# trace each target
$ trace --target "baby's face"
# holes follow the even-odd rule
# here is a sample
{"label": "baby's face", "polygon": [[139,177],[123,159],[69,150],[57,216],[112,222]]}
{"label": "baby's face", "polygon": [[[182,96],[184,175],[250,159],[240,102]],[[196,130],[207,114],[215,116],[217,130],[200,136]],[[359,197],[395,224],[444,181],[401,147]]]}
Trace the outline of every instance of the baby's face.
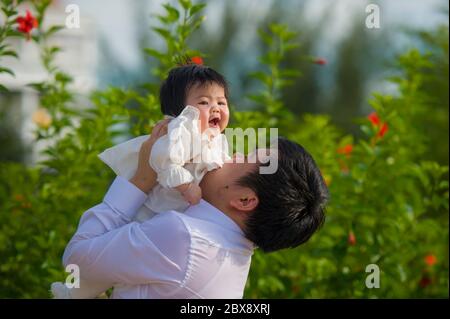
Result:
{"label": "baby's face", "polygon": [[199,126],[202,133],[209,128],[220,130],[221,133],[227,126],[229,119],[229,112],[228,105],[224,90],[221,86],[215,83],[210,84],[206,84],[202,86],[198,85],[194,85],[188,92],[186,99],[186,105],[190,105],[195,107],[200,111],[199,122],[200,120]]}

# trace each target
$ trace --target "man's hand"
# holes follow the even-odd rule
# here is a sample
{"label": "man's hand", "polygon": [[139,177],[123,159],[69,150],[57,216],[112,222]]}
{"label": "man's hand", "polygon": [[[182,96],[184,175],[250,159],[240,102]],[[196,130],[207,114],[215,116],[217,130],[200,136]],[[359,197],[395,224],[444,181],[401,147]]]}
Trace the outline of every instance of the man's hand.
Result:
{"label": "man's hand", "polygon": [[202,193],[201,189],[197,184],[193,183],[191,183],[191,185],[182,195],[186,201],[190,203],[191,205],[195,205],[199,203],[201,198],[202,198]]}
{"label": "man's hand", "polygon": [[188,184],[183,184],[179,186],[175,187],[181,194],[185,200],[191,204],[191,205],[195,205],[199,203],[201,198],[202,198],[202,192],[200,187],[196,184],[192,182]]}
{"label": "man's hand", "polygon": [[151,135],[142,145],[139,154],[138,168],[134,176],[129,181],[145,193],[148,193],[157,183],[157,178],[156,174],[149,164],[149,160],[152,148],[157,139],[167,134],[167,127],[170,119],[166,119],[157,123],[154,127],[152,131]]}

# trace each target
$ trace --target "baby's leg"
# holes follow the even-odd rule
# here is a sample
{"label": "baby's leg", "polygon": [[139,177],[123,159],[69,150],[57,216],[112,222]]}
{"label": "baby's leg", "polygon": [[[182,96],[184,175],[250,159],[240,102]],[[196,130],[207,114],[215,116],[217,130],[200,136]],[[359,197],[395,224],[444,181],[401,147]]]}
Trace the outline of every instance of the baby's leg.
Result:
{"label": "baby's leg", "polygon": [[70,291],[71,299],[92,299],[97,297],[108,289],[111,288],[111,285],[104,285],[106,284],[96,282],[88,281],[83,280],[83,278],[80,278],[80,284],[79,288],[71,288]]}
{"label": "baby's leg", "polygon": [[79,283],[80,284],[78,288],[75,287],[71,288],[67,287],[66,284],[59,282],[52,284],[51,290],[55,299],[92,299],[98,297],[102,293],[109,289],[111,285],[106,285],[102,283],[86,281],[81,277]]}

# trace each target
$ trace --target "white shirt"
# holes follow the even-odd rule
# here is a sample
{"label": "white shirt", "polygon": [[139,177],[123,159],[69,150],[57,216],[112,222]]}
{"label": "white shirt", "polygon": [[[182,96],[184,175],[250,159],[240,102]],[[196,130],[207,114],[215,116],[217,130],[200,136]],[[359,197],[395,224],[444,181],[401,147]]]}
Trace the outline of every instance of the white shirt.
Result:
{"label": "white shirt", "polygon": [[117,176],[101,203],[86,211],[81,218],[77,231],[67,246],[63,256],[63,265],[78,264],[83,280],[99,282],[106,286],[114,286],[112,298],[242,298],[255,245],[246,238],[238,225],[226,215],[203,199],[198,205],[191,206],[183,213],[171,211],[160,214],[143,223],[131,222],[139,207],[147,200],[147,195],[123,177]]}
{"label": "white shirt", "polygon": [[[168,125],[168,133],[157,140],[152,148],[149,163],[156,173],[158,184],[153,188],[144,204],[140,209],[137,220],[141,221],[146,220],[155,214],[170,210],[183,211],[190,205],[174,187],[192,182],[198,185],[203,177],[207,172],[222,166],[226,160],[230,159],[227,140],[225,134],[220,134],[219,130],[211,129],[201,134],[198,123],[199,119],[199,109],[188,105],[183,110],[180,115],[170,121]],[[140,149],[144,141],[148,139],[150,135],[143,135],[107,149],[97,156],[108,165],[118,175],[130,180],[137,170]]]}

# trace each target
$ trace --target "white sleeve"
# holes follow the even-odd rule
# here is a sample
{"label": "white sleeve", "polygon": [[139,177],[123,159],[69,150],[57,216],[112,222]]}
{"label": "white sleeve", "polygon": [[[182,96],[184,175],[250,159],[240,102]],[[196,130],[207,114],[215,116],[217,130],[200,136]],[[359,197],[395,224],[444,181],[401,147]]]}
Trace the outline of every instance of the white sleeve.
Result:
{"label": "white sleeve", "polygon": [[143,204],[148,196],[127,180],[119,176],[114,181],[104,198],[102,203],[93,207],[84,213],[80,221],[77,231],[65,249],[63,260],[63,265],[74,264],[78,265],[84,279],[102,283],[106,285],[124,284],[135,285],[159,282],[168,282],[179,283],[184,279],[187,264],[190,241],[190,235],[180,218],[174,213],[168,212],[143,223],[130,222],[139,207]]}

